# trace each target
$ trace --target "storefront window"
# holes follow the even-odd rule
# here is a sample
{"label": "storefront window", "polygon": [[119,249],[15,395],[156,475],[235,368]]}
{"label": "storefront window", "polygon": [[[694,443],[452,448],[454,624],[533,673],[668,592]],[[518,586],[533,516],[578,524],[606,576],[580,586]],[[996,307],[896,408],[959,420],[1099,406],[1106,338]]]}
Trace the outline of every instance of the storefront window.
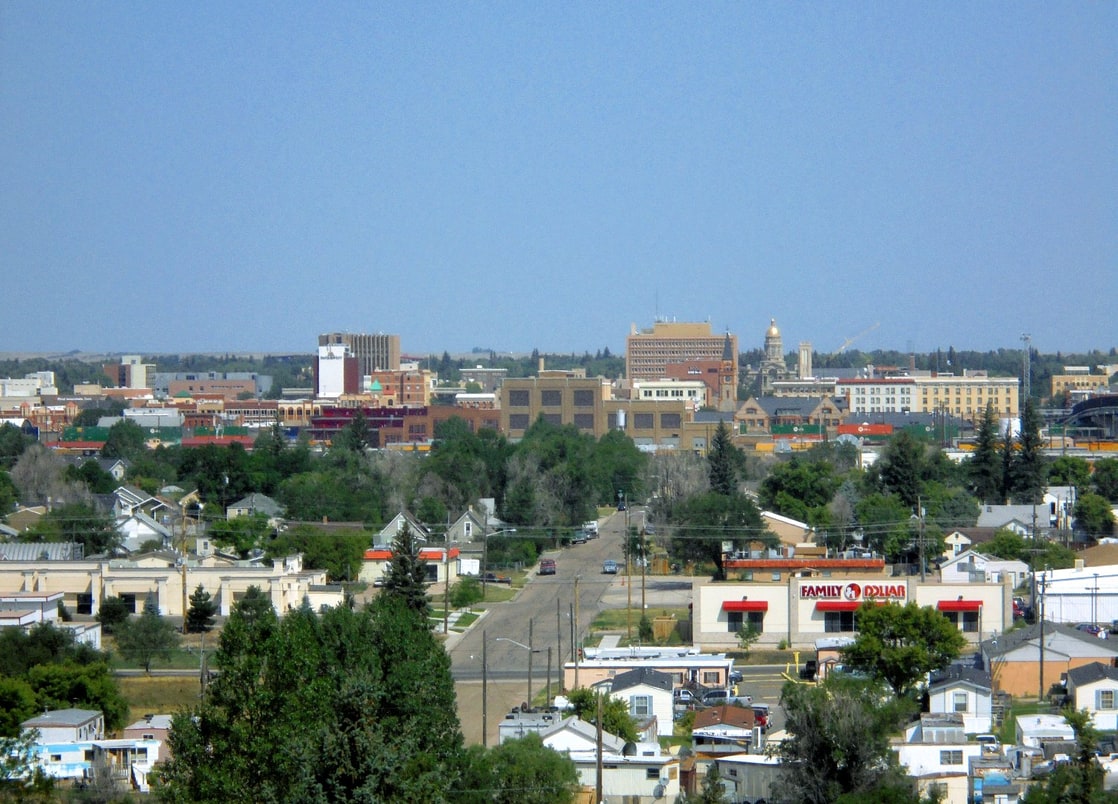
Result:
{"label": "storefront window", "polygon": [[746,625],[750,626],[755,629],[758,633],[763,633],[764,612],[727,612],[728,632],[736,634]]}
{"label": "storefront window", "polygon": [[851,632],[855,631],[855,612],[825,612],[824,617],[824,630],[829,633],[842,632]]}

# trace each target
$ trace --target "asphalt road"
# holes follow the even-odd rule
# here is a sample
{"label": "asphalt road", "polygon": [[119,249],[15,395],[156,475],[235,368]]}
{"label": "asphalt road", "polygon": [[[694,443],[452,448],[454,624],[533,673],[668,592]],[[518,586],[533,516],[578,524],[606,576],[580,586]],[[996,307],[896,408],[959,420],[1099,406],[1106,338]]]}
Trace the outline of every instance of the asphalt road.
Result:
{"label": "asphalt road", "polygon": [[[551,680],[553,695],[557,692],[563,663],[572,659],[572,645],[583,637],[611,590],[620,585],[622,576],[606,575],[601,571],[604,559],[622,560],[626,514],[617,512],[600,521],[600,537],[556,551],[547,551],[542,556],[556,559],[557,573],[550,576],[533,575],[523,589],[509,602],[489,605],[483,617],[464,634],[453,636],[447,643],[458,696],[458,714],[468,743],[482,742],[482,721],[487,721],[486,733],[490,746],[497,743],[497,724],[511,708],[527,700],[529,670],[533,692],[537,694]],[[630,523],[639,524],[642,512],[630,512]],[[483,668],[486,679],[487,695],[483,695]],[[552,663],[548,674],[548,652]]]}

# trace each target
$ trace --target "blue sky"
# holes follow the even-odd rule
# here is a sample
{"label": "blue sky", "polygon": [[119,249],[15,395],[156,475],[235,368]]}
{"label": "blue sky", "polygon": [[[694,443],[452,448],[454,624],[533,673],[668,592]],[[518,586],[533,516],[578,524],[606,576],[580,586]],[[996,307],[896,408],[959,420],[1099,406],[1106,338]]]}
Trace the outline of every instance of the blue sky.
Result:
{"label": "blue sky", "polygon": [[1042,353],[1118,346],[1118,3],[251,3],[0,3],[0,251],[5,296],[0,351],[312,351],[320,331],[398,332],[405,353],[471,349],[622,352],[630,325],[649,326],[657,318],[704,322],[738,334],[742,348],[760,347],[769,318],[776,317],[789,350],[805,339],[823,353],[876,324],[855,346],[906,350],[1019,348],[1024,331]]}

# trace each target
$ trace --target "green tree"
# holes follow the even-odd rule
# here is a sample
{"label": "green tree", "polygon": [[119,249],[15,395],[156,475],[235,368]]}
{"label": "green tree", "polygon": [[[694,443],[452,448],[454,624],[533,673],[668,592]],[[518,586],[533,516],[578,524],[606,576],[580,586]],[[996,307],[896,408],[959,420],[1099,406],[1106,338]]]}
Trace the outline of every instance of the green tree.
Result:
{"label": "green tree", "polygon": [[1106,458],[1095,462],[1092,477],[1092,482],[1097,493],[1111,502],[1118,502],[1118,458]]}
{"label": "green tree", "polygon": [[216,660],[219,671],[208,704],[176,716],[171,736],[172,758],[161,766],[158,793],[171,802],[214,801],[446,801],[461,785],[463,746],[456,715],[449,657],[422,617],[397,596],[381,595],[369,608],[357,611],[342,606],[319,614],[303,607],[278,620],[255,603],[247,609],[240,602],[229,619],[235,630],[228,640],[224,632]]}
{"label": "green tree", "polygon": [[131,614],[128,603],[122,597],[108,597],[101,603],[96,618],[101,624],[105,634],[113,634],[121,623],[125,622]]}
{"label": "green tree", "polygon": [[999,457],[999,449],[1000,437],[998,420],[992,402],[988,402],[976,433],[976,447],[966,465],[970,492],[982,502],[991,503],[1002,499],[1002,470]]}
{"label": "green tree", "polygon": [[0,467],[10,469],[28,446],[33,443],[33,438],[23,433],[21,429],[10,423],[6,422],[0,426]]}
{"label": "green tree", "polygon": [[840,478],[836,475],[833,465],[826,461],[810,460],[793,457],[789,462],[776,464],[762,482],[759,491],[760,504],[766,510],[770,510],[814,524],[818,522],[822,511],[831,503],[841,484]]}
{"label": "green tree", "polygon": [[413,610],[425,616],[430,613],[430,603],[427,595],[426,580],[426,561],[419,559],[419,545],[406,522],[397,533],[392,546],[392,557],[386,570],[382,594],[392,595],[400,598]]}
{"label": "green tree", "polygon": [[142,427],[134,421],[129,419],[122,419],[110,427],[106,441],[101,450],[102,456],[108,458],[119,458],[132,459],[138,457],[145,449],[145,435]]}
{"label": "green tree", "polygon": [[491,801],[500,804],[549,804],[556,802],[567,804],[575,800],[579,785],[577,768],[568,755],[545,747],[539,735],[533,733],[517,739],[508,740],[489,750],[476,745],[467,752],[462,790],[453,799],[460,804],[484,804]]}
{"label": "green tree", "polygon": [[720,420],[712,437],[707,457],[709,472],[710,487],[713,492],[726,496],[737,494],[739,473],[744,465],[744,456],[732,443],[732,436],[725,422]]}
{"label": "green tree", "polygon": [[481,585],[477,579],[472,577],[461,577],[450,589],[450,603],[455,608],[465,608],[482,601],[483,597]]}
{"label": "green tree", "polygon": [[212,595],[199,584],[189,598],[189,606],[186,619],[186,630],[191,633],[203,633],[211,631],[218,608],[217,604],[212,600]]}
{"label": "green tree", "polygon": [[857,521],[864,530],[865,544],[891,561],[898,560],[911,543],[910,518],[913,514],[897,496],[874,492],[861,498],[856,505]]}
{"label": "green tree", "polygon": [[19,497],[18,491],[8,472],[0,467],[0,519],[12,511]]}
{"label": "green tree", "polygon": [[856,669],[867,672],[871,677],[886,682],[898,697],[910,695],[929,672],[947,667],[967,644],[961,633],[942,613],[911,601],[904,605],[893,604],[879,605],[874,601],[867,601],[856,611],[858,635],[854,642],[843,649],[843,659]]}
{"label": "green tree", "polygon": [[846,794],[853,801],[877,801],[876,792],[900,781],[900,771],[889,738],[913,711],[913,704],[905,699],[884,699],[876,682],[862,682],[852,679],[828,679],[822,686],[785,683],[780,703],[786,715],[787,738],[781,742],[778,751],[782,761],[783,796],[788,800],[813,804],[830,804]]}
{"label": "green tree", "polygon": [[92,494],[111,494],[119,485],[114,477],[102,469],[95,460],[87,460],[79,467],[71,465],[66,468],[65,477],[69,480],[83,483]]}
{"label": "green tree", "polygon": [[52,802],[56,800],[52,778],[46,775],[37,760],[36,732],[31,732],[9,737],[0,737],[0,800],[22,802]]}
{"label": "green tree", "polygon": [[1072,486],[1078,489],[1085,489],[1091,481],[1091,464],[1081,457],[1063,455],[1056,458],[1048,467],[1048,484],[1059,486]]}
{"label": "green tree", "polygon": [[718,769],[718,765],[715,761],[710,763],[709,767],[703,779],[699,792],[695,795],[684,795],[680,797],[681,804],[726,804],[725,790],[721,774]]}
{"label": "green tree", "polygon": [[880,478],[883,491],[894,494],[899,498],[903,505],[912,510],[916,509],[921,491],[921,477],[925,463],[923,445],[914,438],[908,430],[901,430],[892,437],[886,446],[880,462]]}
{"label": "green tree", "polygon": [[1076,749],[1072,761],[1057,767],[1050,777],[1041,782],[1030,786],[1022,800],[1024,804],[1062,804],[1069,802],[1088,804],[1100,804],[1118,802],[1118,793],[1104,790],[1105,772],[1096,759],[1099,742],[1099,734],[1086,710],[1077,711],[1068,707],[1061,712],[1075,734]]}
{"label": "green tree", "polygon": [[142,613],[123,622],[116,629],[116,646],[124,657],[141,665],[149,674],[154,661],[169,661],[174,650],[179,644],[180,638],[173,625],[160,615],[154,601],[149,598],[146,602]]}
{"label": "green tree", "polygon": [[331,448],[351,453],[364,454],[369,447],[373,445],[372,440],[373,436],[370,430],[367,418],[361,408],[357,408],[349,422],[332,439]]}
{"label": "green tree", "polygon": [[742,493],[730,496],[708,492],[689,499],[673,508],[673,532],[670,545],[672,555],[683,561],[711,562],[715,565],[715,580],[725,580],[723,542],[730,542],[737,549],[751,542],[774,543],[776,538],[766,528],[754,503]]}
{"label": "green tree", "polygon": [[1032,399],[1027,399],[1022,414],[1017,448],[1012,454],[1010,484],[1010,496],[1015,502],[1023,504],[1040,502],[1043,496],[1046,472],[1042,450],[1043,444],[1040,434],[1041,419]]}
{"label": "green tree", "polygon": [[257,513],[252,515],[236,516],[231,519],[225,518],[216,520],[209,528],[209,534],[213,542],[219,546],[232,548],[242,558],[247,558],[252,550],[265,544],[267,538],[272,530],[266,514]]}
{"label": "green tree", "polygon": [[601,693],[597,693],[587,688],[578,688],[570,691],[568,698],[575,716],[586,722],[597,725],[600,705],[602,730],[621,738],[627,742],[636,742],[638,738],[635,725],[625,701]]}
{"label": "green tree", "polygon": [[1074,507],[1075,526],[1094,537],[1108,536],[1114,533],[1115,525],[1115,520],[1112,508],[1107,499],[1098,494],[1086,493],[1079,496]]}
{"label": "green tree", "polygon": [[39,710],[35,692],[29,683],[23,679],[0,676],[0,739],[16,737],[20,732],[20,724],[25,720],[37,714]]}
{"label": "green tree", "polygon": [[738,647],[743,656],[743,661],[748,659],[750,650],[759,638],[761,633],[757,627],[751,623],[742,626],[737,633]]}
{"label": "green tree", "polygon": [[129,707],[106,663],[79,664],[71,660],[58,663],[36,664],[27,671],[26,679],[35,691],[37,701],[40,709],[62,709],[74,707],[100,710],[104,714],[106,731],[116,731],[125,725]]}

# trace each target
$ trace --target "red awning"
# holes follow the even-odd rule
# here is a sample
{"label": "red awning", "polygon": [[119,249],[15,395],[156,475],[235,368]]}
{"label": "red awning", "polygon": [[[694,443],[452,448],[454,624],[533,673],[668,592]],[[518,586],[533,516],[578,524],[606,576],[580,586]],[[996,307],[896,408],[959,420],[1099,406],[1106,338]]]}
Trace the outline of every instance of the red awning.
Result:
{"label": "red awning", "polygon": [[982,601],[978,600],[942,600],[937,602],[937,610],[947,612],[966,612],[979,611],[982,606]]}
{"label": "red awning", "polygon": [[729,600],[722,603],[722,610],[729,612],[766,612],[769,606],[768,601]]}
{"label": "red awning", "polygon": [[850,601],[843,600],[839,601],[818,601],[815,605],[815,611],[836,612],[856,611],[862,604],[858,601]]}

